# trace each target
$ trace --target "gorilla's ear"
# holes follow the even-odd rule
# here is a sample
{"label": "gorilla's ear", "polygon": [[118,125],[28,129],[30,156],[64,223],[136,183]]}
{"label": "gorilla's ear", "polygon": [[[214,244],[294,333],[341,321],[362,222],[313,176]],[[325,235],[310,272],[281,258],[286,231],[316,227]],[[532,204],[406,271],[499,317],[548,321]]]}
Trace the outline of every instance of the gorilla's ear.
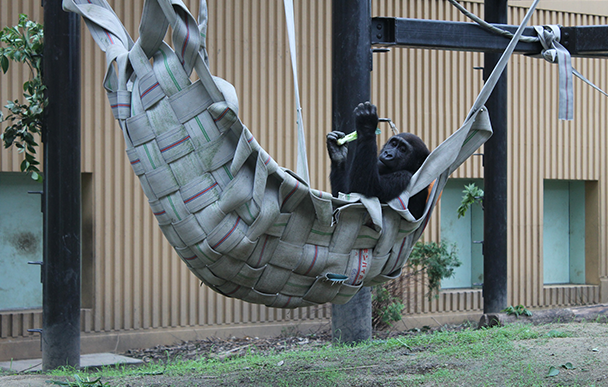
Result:
{"label": "gorilla's ear", "polygon": [[420,168],[430,153],[427,147],[422,140],[418,137],[412,134],[409,138],[409,143],[412,147],[413,151],[409,161],[410,165],[410,170],[413,174]]}

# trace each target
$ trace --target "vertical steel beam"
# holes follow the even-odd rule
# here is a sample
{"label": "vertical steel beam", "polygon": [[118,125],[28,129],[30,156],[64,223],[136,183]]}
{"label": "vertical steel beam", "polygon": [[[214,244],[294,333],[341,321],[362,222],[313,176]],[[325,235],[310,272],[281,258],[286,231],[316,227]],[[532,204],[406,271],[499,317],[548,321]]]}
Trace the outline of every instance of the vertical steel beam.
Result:
{"label": "vertical steel beam", "polygon": [[80,57],[79,46],[80,22],[77,14],[63,12],[61,0],[44,0],[45,38],[43,76],[46,85],[49,104],[45,110],[44,135],[44,238],[42,364],[45,371],[64,366],[80,367],[80,269],[81,233],[80,131]]}
{"label": "vertical steel beam", "polygon": [[[484,167],[484,282],[483,288],[484,306],[484,313],[496,313],[506,308],[507,304],[507,149],[507,75],[505,71],[500,79],[486,105],[492,122],[494,134],[485,144]],[[507,24],[507,15],[508,9],[507,0],[485,0],[485,20],[491,23]],[[493,53],[484,53],[484,77],[487,78],[499,60],[501,54]]]}
{"label": "vertical steel beam", "polygon": [[[360,103],[370,100],[372,58],[371,53],[371,0],[333,0],[332,11],[332,128],[347,133],[352,132],[355,127],[353,113],[355,107]],[[334,340],[346,343],[360,342],[371,338],[372,331],[371,320],[371,289],[365,287],[345,305],[332,305],[332,332]],[[349,163],[352,159],[354,146],[349,148]]]}

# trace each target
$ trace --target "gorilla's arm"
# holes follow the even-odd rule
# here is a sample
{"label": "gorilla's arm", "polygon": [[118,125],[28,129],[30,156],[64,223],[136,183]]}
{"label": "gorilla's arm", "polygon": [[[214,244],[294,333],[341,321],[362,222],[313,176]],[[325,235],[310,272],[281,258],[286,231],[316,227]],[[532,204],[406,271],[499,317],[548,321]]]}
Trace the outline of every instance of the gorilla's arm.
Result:
{"label": "gorilla's arm", "polygon": [[338,139],[343,138],[345,134],[339,131],[333,131],[328,133],[326,139],[327,150],[331,161],[330,182],[333,196],[337,197],[339,192],[348,193],[349,192],[348,171],[347,165],[348,148],[346,144],[340,145],[337,143]]}
{"label": "gorilla's arm", "polygon": [[357,135],[356,152],[354,156],[350,173],[350,191],[360,193],[366,196],[375,196],[382,202],[387,202],[397,197],[408,185],[412,175],[410,171],[406,170],[388,171],[385,173],[381,174],[378,168],[377,148],[375,131],[378,124],[378,118],[376,108],[372,103],[367,102],[358,106],[355,110],[355,119],[357,131]]}

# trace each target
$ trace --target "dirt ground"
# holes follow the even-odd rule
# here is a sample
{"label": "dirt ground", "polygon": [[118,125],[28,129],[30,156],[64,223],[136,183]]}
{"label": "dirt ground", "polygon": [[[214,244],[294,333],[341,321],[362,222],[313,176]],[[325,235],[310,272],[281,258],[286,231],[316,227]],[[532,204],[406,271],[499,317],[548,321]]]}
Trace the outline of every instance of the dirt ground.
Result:
{"label": "dirt ground", "polygon": [[[550,386],[608,386],[608,323],[555,323],[536,326],[542,333],[543,340],[515,340],[516,351],[529,358],[529,364],[538,364],[553,365],[561,372],[556,377],[532,378],[536,381],[529,385]],[[172,346],[158,346],[153,348],[129,350],[125,355],[147,361],[164,362],[169,358],[196,359],[202,357],[220,359],[227,359],[253,353],[262,354],[296,350],[304,350],[326,345],[332,339],[328,332],[319,332],[314,335],[268,338],[256,338],[248,337],[223,340],[214,338],[192,342],[185,342]],[[469,370],[473,373],[482,366],[490,369],[504,367],[507,354],[498,354],[492,359],[464,362],[458,359],[430,358],[421,356],[425,348],[396,348],[390,357],[390,363],[378,364],[372,361],[373,366],[353,367],[340,363],[340,359],[324,359],[326,363],[338,362],[343,369],[348,369],[348,379],[354,382],[345,385],[364,386],[411,385],[402,379],[406,374],[417,375],[441,371]],[[126,377],[120,379],[104,378],[103,381],[111,386],[171,386],[175,387],[190,386],[256,386],[248,378],[263,371],[269,374],[279,371],[265,370],[242,370],[222,378],[200,375],[173,376],[169,375],[154,375]],[[0,376],[0,387],[37,387],[48,386],[48,380],[65,380],[65,378],[51,378],[44,375],[10,375]],[[526,385],[521,383],[464,381],[454,380],[454,386],[499,385]],[[281,367],[280,372],[298,374],[317,371],[303,370],[302,366],[285,364]],[[402,332],[389,335],[410,335],[423,334],[428,332]],[[467,326],[451,326],[436,329],[462,330]],[[295,379],[303,382],[288,385],[311,385],[304,379]],[[560,331],[561,337],[553,337],[551,333]],[[380,333],[380,338],[387,337],[388,333]],[[495,366],[488,367],[488,362],[496,362]],[[563,366],[569,364],[573,365],[571,369]],[[521,369],[522,373],[532,371]],[[268,385],[274,385],[271,378]]]}

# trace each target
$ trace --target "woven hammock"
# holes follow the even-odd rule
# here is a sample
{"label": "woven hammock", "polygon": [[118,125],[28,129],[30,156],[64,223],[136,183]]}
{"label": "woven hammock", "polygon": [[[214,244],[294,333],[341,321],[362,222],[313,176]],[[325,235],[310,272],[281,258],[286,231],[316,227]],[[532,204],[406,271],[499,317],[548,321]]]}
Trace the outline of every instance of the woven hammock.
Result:
{"label": "woven hammock", "polygon": [[[206,60],[205,40],[207,16],[206,2],[202,1],[198,23],[180,0],[146,0],[137,41],[132,40],[116,15],[105,0],[64,0],[64,9],[81,14],[95,40],[107,56],[107,71],[104,82],[113,112],[124,134],[127,154],[162,231],[183,262],[203,283],[223,295],[273,307],[290,308],[327,303],[344,304],[364,286],[379,284],[399,276],[415,242],[420,237],[449,175],[490,137],[492,132],[483,99],[475,105],[462,127],[433,151],[402,195],[383,205],[377,199],[353,194],[337,197],[311,188],[294,173],[278,166],[238,118],[238,102],[234,87],[224,80],[211,75]],[[423,216],[417,220],[407,209],[408,199],[434,182]],[[170,25],[174,50],[163,39]],[[198,80],[191,82],[191,71],[197,72]]]}

